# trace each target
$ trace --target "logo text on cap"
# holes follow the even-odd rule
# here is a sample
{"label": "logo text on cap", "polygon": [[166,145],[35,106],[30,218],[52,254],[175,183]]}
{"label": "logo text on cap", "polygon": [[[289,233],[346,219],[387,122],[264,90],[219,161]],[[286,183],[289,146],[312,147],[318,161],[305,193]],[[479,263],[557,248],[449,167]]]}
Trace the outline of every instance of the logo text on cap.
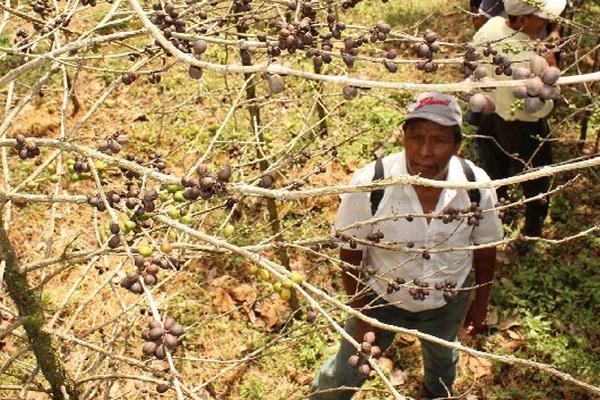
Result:
{"label": "logo text on cap", "polygon": [[427,97],[421,100],[420,100],[418,104],[415,108],[415,110],[417,110],[425,106],[432,105],[443,105],[448,106],[450,102],[450,101],[446,99],[437,99],[434,97]]}

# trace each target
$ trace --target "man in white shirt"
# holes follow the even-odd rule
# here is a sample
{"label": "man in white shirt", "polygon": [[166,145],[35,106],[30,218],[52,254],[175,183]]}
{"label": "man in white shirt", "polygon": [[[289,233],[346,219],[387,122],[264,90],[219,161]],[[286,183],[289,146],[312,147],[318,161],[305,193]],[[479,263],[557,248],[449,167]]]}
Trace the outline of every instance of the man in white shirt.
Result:
{"label": "man in white shirt", "polygon": [[[347,294],[352,296],[351,305],[381,322],[418,330],[453,342],[462,323],[479,330],[484,324],[491,282],[495,268],[496,250],[494,246],[473,251],[463,249],[469,245],[492,243],[501,239],[503,230],[495,208],[496,195],[493,189],[469,190],[406,185],[387,186],[375,207],[372,193],[343,194],[335,225],[336,231],[344,238],[350,238],[340,251],[340,259],[359,268],[345,270],[341,277]],[[409,108],[404,128],[403,151],[383,158],[382,164],[372,163],[354,173],[351,184],[368,184],[373,180],[377,168],[382,168],[384,178],[391,178],[412,175],[454,183],[489,180],[488,174],[470,162],[456,157],[461,141],[460,126],[462,122],[461,110],[454,97],[434,92],[420,94]],[[347,361],[357,351],[343,339],[339,352],[326,362],[313,383],[311,399],[351,399],[357,389],[335,389],[341,387],[359,387],[366,379],[364,367],[360,372]],[[444,397],[451,393],[458,356],[455,351],[423,340],[422,347],[425,373],[424,392],[427,397]],[[375,343],[383,352],[391,343],[395,334],[388,331],[379,331],[358,319],[349,318],[345,330],[360,342],[367,332],[375,332]],[[475,219],[438,217],[471,208],[473,197],[477,197],[481,221]],[[456,289],[471,286],[472,280],[469,276],[472,265],[475,270],[475,282],[480,285],[468,312],[470,291],[442,290],[448,284]],[[384,218],[374,224],[359,224],[372,218]],[[358,239],[371,241],[370,245],[359,245]],[[405,216],[397,219],[386,218],[394,215]]]}
{"label": "man in white shirt", "polygon": [[[489,137],[476,140],[479,154],[486,170],[493,179],[505,178],[516,174],[528,168],[535,168],[552,164],[552,154],[551,143],[547,139],[551,133],[545,118],[553,109],[553,100],[547,100],[539,110],[530,113],[514,107],[516,99],[510,87],[498,87],[488,94],[494,101],[496,110],[493,114],[482,115],[478,125],[478,134]],[[546,24],[560,15],[566,4],[566,0],[541,0],[534,2],[519,0],[504,0],[504,6],[509,19],[498,16],[492,18],[485,23],[474,36],[473,42],[477,44],[492,43],[494,48],[498,53],[495,57],[507,56],[512,62],[512,68],[521,67],[529,68],[529,61],[535,53],[534,41],[545,28]],[[547,201],[527,202],[525,214],[525,225],[522,231],[526,236],[541,236],[543,223],[548,211]],[[550,184],[548,177],[522,183],[523,193],[528,198],[547,191]],[[483,64],[488,70],[488,75],[496,80],[513,79],[504,75],[497,75],[493,72],[495,65]],[[554,57],[550,52],[546,57],[550,65],[557,63]],[[498,197],[506,197],[506,187],[498,189]],[[514,49],[507,53],[509,48]]]}

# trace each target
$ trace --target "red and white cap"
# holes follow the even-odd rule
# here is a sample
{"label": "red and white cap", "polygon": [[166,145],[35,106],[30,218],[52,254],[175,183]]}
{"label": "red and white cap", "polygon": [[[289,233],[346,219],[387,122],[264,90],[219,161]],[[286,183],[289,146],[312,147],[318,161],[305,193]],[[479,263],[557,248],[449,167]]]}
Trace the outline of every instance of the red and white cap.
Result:
{"label": "red and white cap", "polygon": [[455,97],[437,92],[425,92],[416,96],[415,103],[411,103],[407,108],[408,113],[405,120],[416,119],[426,119],[444,126],[462,125],[462,111]]}

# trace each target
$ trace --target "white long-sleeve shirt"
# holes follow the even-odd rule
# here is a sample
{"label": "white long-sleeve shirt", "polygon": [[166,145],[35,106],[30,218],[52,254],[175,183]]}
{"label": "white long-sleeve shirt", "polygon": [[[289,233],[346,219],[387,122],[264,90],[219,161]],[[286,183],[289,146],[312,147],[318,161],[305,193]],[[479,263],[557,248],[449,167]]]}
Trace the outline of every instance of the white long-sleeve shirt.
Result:
{"label": "white long-sleeve shirt", "polygon": [[[454,279],[460,288],[472,267],[473,251],[466,250],[432,253],[430,259],[426,260],[418,253],[359,246],[356,249],[363,249],[364,262],[377,270],[375,276],[366,282],[375,292],[398,307],[414,312],[437,308],[446,304],[442,291],[433,289],[435,284],[448,278]],[[500,240],[502,236],[502,227],[496,211],[486,211],[478,227],[468,226],[464,220],[444,224],[441,220],[434,218],[428,223],[425,217],[416,217],[411,223],[403,218],[396,221],[388,220],[372,225],[364,225],[342,231],[346,234],[366,240],[367,235],[378,230],[385,233],[381,243],[398,242],[404,245],[411,240],[417,249],[421,247],[432,248],[464,247],[473,244],[484,244]],[[415,191],[411,185],[387,186],[374,218],[401,214],[423,214],[422,208]],[[372,218],[369,191],[360,193],[348,193],[341,196],[341,203],[335,222],[335,228],[341,230],[354,223],[367,220]],[[432,290],[424,301],[414,300],[405,286],[391,294],[387,293],[387,281],[379,278],[393,279],[402,278],[407,282],[424,277]],[[469,207],[470,201],[466,190],[443,189],[434,212],[439,213],[448,206],[464,209]],[[383,158],[384,173],[386,178],[393,178],[408,175],[404,151]],[[468,182],[459,160],[454,156],[450,161],[447,178],[447,182]],[[374,172],[374,162],[355,172],[351,181],[353,185],[371,183]],[[494,207],[497,201],[494,189],[481,189],[480,205],[484,210]],[[489,177],[484,171],[468,161],[471,166],[477,181],[489,181]]]}

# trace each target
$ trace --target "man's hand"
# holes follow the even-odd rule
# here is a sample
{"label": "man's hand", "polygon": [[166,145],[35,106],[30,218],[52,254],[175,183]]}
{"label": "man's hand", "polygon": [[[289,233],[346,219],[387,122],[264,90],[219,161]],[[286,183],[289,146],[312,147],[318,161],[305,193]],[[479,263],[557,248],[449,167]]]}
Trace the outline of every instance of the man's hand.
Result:
{"label": "man's hand", "polygon": [[466,315],[464,323],[464,327],[466,328],[467,334],[472,335],[485,331],[487,328],[487,324],[485,323],[487,314],[487,306],[489,302],[475,299],[472,303]]}
{"label": "man's hand", "polygon": [[467,313],[464,324],[467,329],[467,333],[471,335],[483,331],[486,327],[485,322],[487,314],[487,309],[490,292],[496,264],[496,247],[479,249],[474,251],[473,266],[475,270],[475,281],[479,286],[476,290],[476,295]]}

